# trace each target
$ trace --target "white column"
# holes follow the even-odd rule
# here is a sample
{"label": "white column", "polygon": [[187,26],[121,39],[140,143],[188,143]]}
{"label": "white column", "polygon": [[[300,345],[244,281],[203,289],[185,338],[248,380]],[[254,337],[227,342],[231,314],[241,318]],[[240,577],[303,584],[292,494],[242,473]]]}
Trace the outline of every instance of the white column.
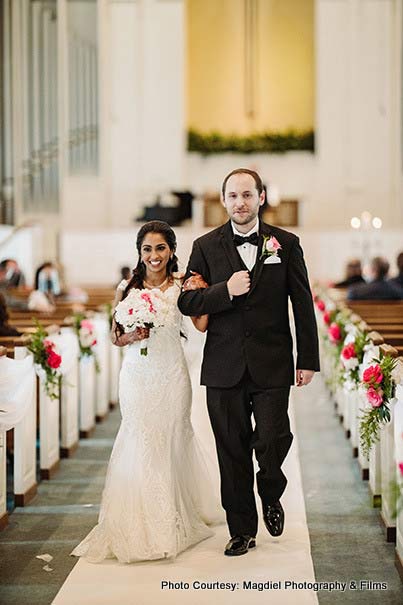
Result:
{"label": "white column", "polygon": [[23,131],[21,117],[23,113],[22,94],[23,96],[23,85],[21,59],[21,0],[14,0],[11,4],[11,23],[12,27],[11,36],[11,98],[12,102],[11,115],[12,131],[11,129],[13,160],[14,184],[14,218],[17,223],[20,217],[23,213],[22,195],[21,163],[23,151],[22,143],[23,139]]}
{"label": "white column", "polygon": [[34,174],[33,179],[33,203],[37,204],[41,197],[41,191],[42,169],[40,149],[41,145],[40,123],[41,117],[40,88],[41,66],[40,58],[41,54],[40,20],[41,8],[39,3],[35,2],[32,5],[32,82],[31,109],[30,114],[32,122],[32,139],[31,162]]}
{"label": "white column", "polygon": [[2,190],[2,196],[6,203],[6,221],[12,223],[14,193],[12,136],[12,78],[11,69],[12,65],[11,48],[11,21],[10,0],[5,0],[3,4],[3,17],[4,21],[3,26],[3,113],[4,117],[3,132],[3,151],[4,155],[3,159]]}
{"label": "white column", "polygon": [[312,226],[320,226],[326,218],[328,224],[346,227],[351,216],[361,214],[362,209],[367,209],[374,215],[380,214],[386,226],[392,226],[395,217],[396,199],[396,142],[399,137],[393,99],[397,73],[396,64],[395,0],[316,0],[315,7],[316,84],[316,147],[317,169],[315,202],[305,208],[307,222]]}
{"label": "white column", "polygon": [[185,45],[184,0],[140,0],[133,2],[110,2],[111,39],[110,44],[111,109],[110,176],[110,197],[115,202],[111,221],[116,225],[127,225],[137,215],[146,199],[147,191],[179,188],[183,185],[186,138],[185,129],[184,86]]}
{"label": "white column", "polygon": [[184,179],[185,139],[185,90],[184,86],[185,70],[185,6],[183,0],[142,0],[142,11],[143,44],[142,53],[142,109],[141,129],[142,154],[141,173],[146,185],[150,183],[165,188],[181,188]]}

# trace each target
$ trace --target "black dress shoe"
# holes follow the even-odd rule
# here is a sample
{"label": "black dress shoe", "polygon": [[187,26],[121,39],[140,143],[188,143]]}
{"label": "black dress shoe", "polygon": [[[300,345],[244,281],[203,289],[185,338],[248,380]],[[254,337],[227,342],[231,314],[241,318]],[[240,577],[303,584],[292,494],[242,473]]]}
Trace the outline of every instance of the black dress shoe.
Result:
{"label": "black dress shoe", "polygon": [[269,505],[263,503],[263,517],[265,525],[267,529],[272,536],[276,537],[280,536],[283,532],[284,526],[284,511],[280,502],[278,501],[273,504]]}
{"label": "black dress shoe", "polygon": [[249,548],[255,548],[256,544],[255,538],[245,535],[240,536],[235,536],[231,538],[227,545],[225,549],[224,554],[228,556],[237,556],[242,555],[247,553]]}

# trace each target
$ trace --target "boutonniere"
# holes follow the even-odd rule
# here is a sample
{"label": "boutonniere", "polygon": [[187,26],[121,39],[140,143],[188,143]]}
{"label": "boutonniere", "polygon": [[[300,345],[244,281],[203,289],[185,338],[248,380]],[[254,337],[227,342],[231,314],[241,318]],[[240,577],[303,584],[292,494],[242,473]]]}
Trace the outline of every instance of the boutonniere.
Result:
{"label": "boutonniere", "polygon": [[277,239],[273,236],[264,236],[261,254],[260,256],[260,260],[265,259],[271,257],[278,257],[278,250],[283,249]]}

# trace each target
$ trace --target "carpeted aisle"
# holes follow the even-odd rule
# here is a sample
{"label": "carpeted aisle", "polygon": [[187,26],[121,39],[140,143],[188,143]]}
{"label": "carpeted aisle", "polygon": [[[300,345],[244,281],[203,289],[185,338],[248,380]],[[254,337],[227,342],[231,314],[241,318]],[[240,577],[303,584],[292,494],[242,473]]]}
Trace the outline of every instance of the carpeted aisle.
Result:
{"label": "carpeted aisle", "polygon": [[[54,605],[173,605],[188,604],[197,605],[207,603],[221,604],[268,603],[274,604],[317,603],[316,593],[308,585],[315,581],[311,555],[298,455],[298,445],[296,437],[284,466],[289,483],[282,501],[286,512],[286,525],[284,533],[280,538],[275,539],[270,536],[262,524],[257,539],[257,548],[242,557],[232,558],[223,556],[223,549],[228,539],[227,527],[223,525],[215,528],[215,535],[178,556],[176,560],[169,560],[123,565],[111,560],[101,564],[91,564],[81,559],[77,563],[54,600]],[[215,483],[218,491],[218,474],[213,441],[206,410],[204,389],[198,386],[202,337],[190,330],[190,338],[186,345],[187,352],[194,388],[193,411],[193,422],[196,433],[214,468]],[[297,405],[304,396],[304,390],[293,389],[292,402]]]}

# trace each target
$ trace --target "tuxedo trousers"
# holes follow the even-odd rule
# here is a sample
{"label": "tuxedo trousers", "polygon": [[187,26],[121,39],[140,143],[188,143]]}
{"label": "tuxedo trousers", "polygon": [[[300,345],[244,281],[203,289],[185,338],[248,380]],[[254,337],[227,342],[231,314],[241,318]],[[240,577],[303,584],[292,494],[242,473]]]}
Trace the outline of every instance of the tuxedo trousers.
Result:
{"label": "tuxedo trousers", "polygon": [[272,504],[279,500],[285,489],[287,480],[281,468],[293,440],[288,415],[288,403],[290,387],[274,388],[262,388],[254,383],[247,371],[242,379],[236,386],[229,388],[207,387],[207,401],[209,415],[216,443],[221,479],[221,500],[226,513],[230,536],[241,535],[257,536],[258,519],[254,491],[254,476],[253,451],[257,460],[259,469],[256,476],[258,493],[264,504]]}

